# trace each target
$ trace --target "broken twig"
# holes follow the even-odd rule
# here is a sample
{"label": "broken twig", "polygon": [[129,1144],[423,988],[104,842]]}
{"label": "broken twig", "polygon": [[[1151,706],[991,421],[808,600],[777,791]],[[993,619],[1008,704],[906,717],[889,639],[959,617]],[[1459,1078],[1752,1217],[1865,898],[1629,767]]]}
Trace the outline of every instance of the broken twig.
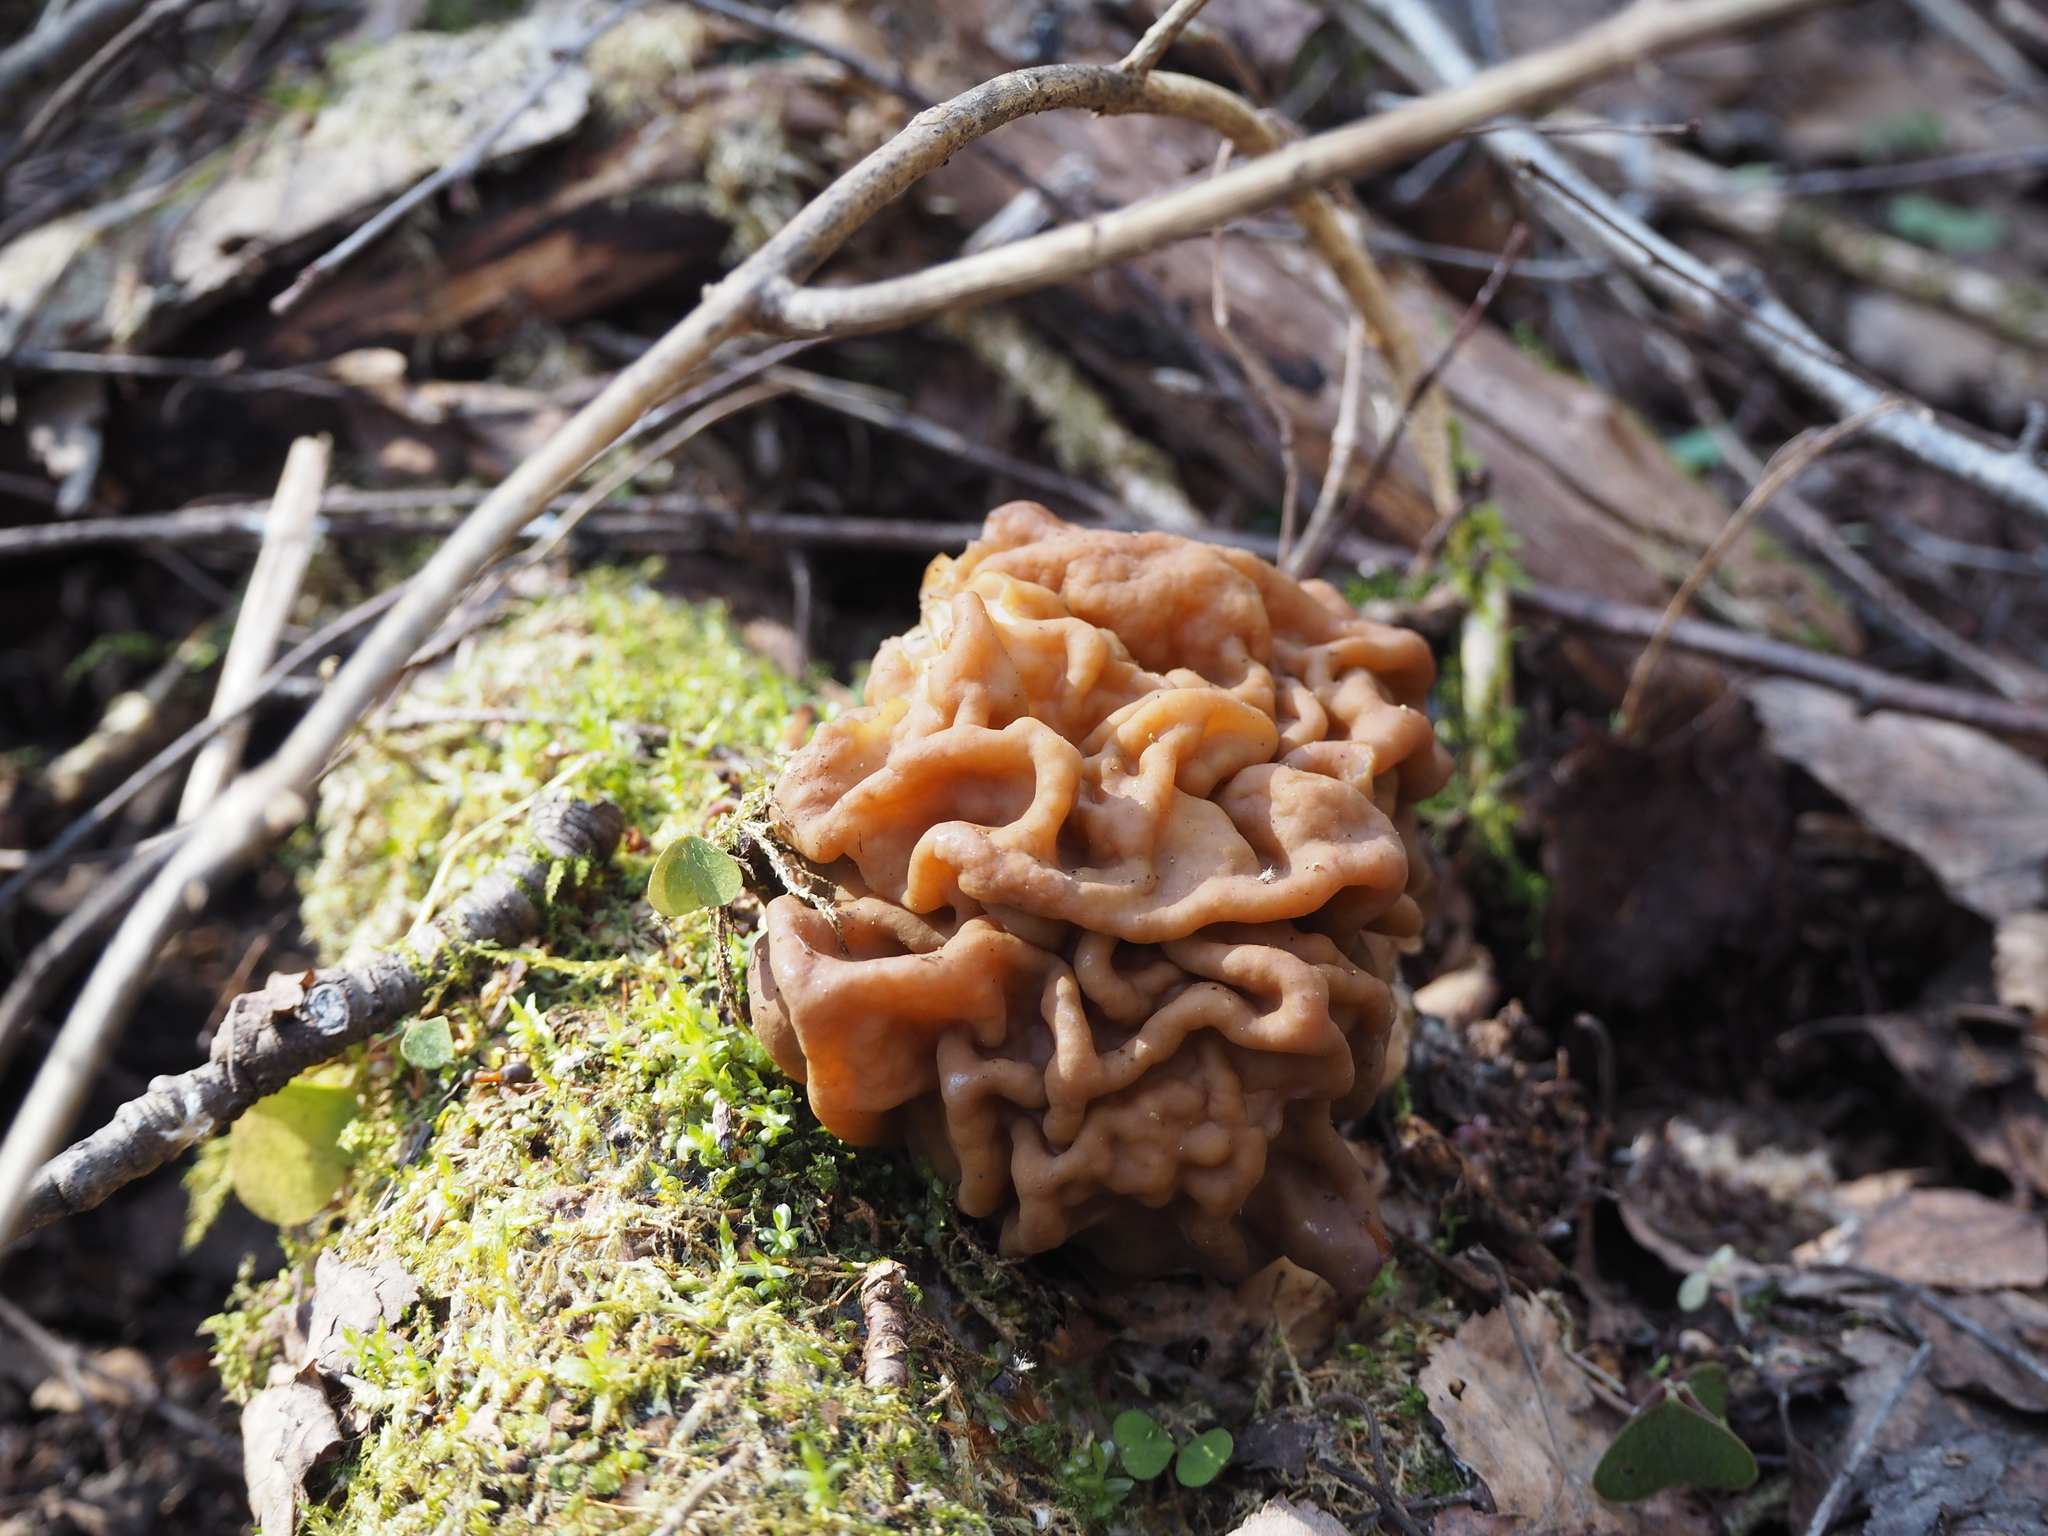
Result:
{"label": "broken twig", "polygon": [[273,976],[267,988],[235,998],[214,1037],[211,1061],[184,1074],[154,1078],[147,1093],[123,1106],[110,1123],[40,1168],[25,1206],[23,1225],[27,1230],[98,1205],[116,1190],[170,1161],[288,1083],[296,1074],[401,1021],[418,1007],[431,977],[443,973],[463,946],[516,943],[538,928],[554,861],[608,860],[624,830],[623,815],[611,804],[556,800],[540,801],[528,821],[532,844],[511,854],[456,901],[442,920],[409,936],[407,948],[379,953],[355,965],[297,977]]}
{"label": "broken twig", "polygon": [[1646,690],[1669,639],[1670,631],[1685,613],[1696,593],[1758,513],[1803,471],[1843,441],[1859,433],[1879,418],[1903,407],[1904,402],[1894,396],[1825,429],[1802,432],[1781,449],[1667,603],[1657,629],[1635,664],[1620,712],[1618,732],[1625,738],[1634,736]]}
{"label": "broken twig", "polygon": [[863,1355],[863,1381],[872,1390],[888,1390],[907,1386],[909,1349],[908,1334],[909,1317],[904,1267],[895,1260],[883,1259],[868,1265],[861,1282],[860,1299],[866,1333]]}

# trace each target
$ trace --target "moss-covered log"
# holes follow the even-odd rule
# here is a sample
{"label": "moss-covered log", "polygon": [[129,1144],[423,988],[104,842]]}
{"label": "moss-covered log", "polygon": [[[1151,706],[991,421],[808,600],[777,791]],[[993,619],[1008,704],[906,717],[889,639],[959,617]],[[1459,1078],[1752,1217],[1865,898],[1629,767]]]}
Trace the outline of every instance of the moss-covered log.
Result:
{"label": "moss-covered log", "polygon": [[[455,1059],[435,1071],[407,1066],[389,1036],[358,1049],[352,1176],[332,1207],[285,1237],[289,1268],[245,1281],[212,1326],[223,1379],[245,1401],[274,1378],[322,1252],[350,1265],[399,1265],[423,1300],[355,1345],[341,1422],[355,1436],[310,1497],[301,1528],[332,1532],[916,1530],[1228,1529],[1275,1490],[1362,1515],[1372,1503],[1309,1459],[1290,1473],[1234,1468],[1200,1491],[1163,1477],[1133,1487],[1105,1440],[1118,1410],[1142,1403],[1180,1440],[1220,1424],[1241,1434],[1252,1416],[1299,1418],[1345,1466],[1369,1466],[1362,1420],[1337,1404],[1372,1401],[1386,1425],[1406,1492],[1444,1491],[1462,1482],[1432,1437],[1412,1374],[1434,1310],[1397,1323],[1381,1306],[1319,1357],[1294,1363],[1265,1294],[1242,1306],[1221,1286],[1186,1293],[1227,1311],[1206,1376],[1151,1344],[1104,1351],[1102,1324],[1072,1310],[1055,1271],[999,1263],[941,1186],[894,1152],[853,1150],[818,1129],[800,1094],[718,1005],[710,913],[664,923],[640,899],[656,848],[714,819],[774,765],[794,719],[831,706],[748,653],[721,615],[666,601],[640,579],[598,572],[572,595],[534,602],[398,708],[433,725],[369,736],[326,783],[317,835],[299,846],[307,928],[330,954],[403,935],[431,884],[458,889],[496,858],[485,823],[549,781],[624,810],[622,850],[529,946],[477,946],[471,982],[420,1004],[449,1023]],[[889,1258],[908,1271],[908,1380],[902,1389],[865,1386],[862,1278]],[[746,896],[732,910],[735,965],[759,911]],[[225,1159],[202,1157],[198,1181],[224,1178]]]}

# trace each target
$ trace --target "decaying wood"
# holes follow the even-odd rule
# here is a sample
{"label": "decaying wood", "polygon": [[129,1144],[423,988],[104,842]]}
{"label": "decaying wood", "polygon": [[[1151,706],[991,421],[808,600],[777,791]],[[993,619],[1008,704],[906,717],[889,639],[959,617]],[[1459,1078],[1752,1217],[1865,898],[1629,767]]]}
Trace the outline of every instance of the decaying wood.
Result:
{"label": "decaying wood", "polygon": [[39,1169],[22,1218],[26,1230],[97,1205],[118,1189],[180,1155],[303,1072],[415,1012],[433,975],[444,972],[463,945],[516,943],[538,928],[554,861],[608,860],[624,830],[622,815],[610,804],[548,799],[535,806],[528,823],[532,845],[513,853],[453,904],[443,918],[415,934],[407,950],[382,952],[358,963],[299,976],[273,976],[265,989],[235,997],[215,1034],[210,1062],[183,1074],[154,1078],[147,1093],[123,1106],[110,1124]]}

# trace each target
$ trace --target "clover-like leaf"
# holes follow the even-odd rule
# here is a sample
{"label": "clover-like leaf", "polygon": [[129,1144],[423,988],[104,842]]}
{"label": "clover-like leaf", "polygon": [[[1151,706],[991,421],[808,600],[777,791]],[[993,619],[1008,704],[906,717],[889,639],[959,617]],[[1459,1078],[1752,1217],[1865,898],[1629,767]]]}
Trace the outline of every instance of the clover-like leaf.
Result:
{"label": "clover-like leaf", "polygon": [[243,1204],[257,1216],[278,1226],[297,1226],[311,1219],[331,1201],[345,1177],[349,1159],[338,1144],[343,1131],[358,1115],[358,1098],[351,1074],[337,1083],[333,1069],[321,1069],[297,1079],[251,1107],[230,1129],[229,1165],[234,1191]]}
{"label": "clover-like leaf", "polygon": [[1197,1488],[1205,1486],[1216,1478],[1228,1463],[1234,1450],[1234,1440],[1228,1431],[1219,1427],[1211,1429],[1196,1437],[1180,1450],[1175,1465],[1175,1477],[1184,1487]]}
{"label": "clover-like leaf", "polygon": [[733,901],[743,889],[742,869],[737,860],[699,835],[690,834],[672,843],[660,854],[649,880],[648,898],[655,911],[667,917],[679,917],[704,907],[721,907]]}
{"label": "clover-like leaf", "polygon": [[1730,1378],[1726,1366],[1716,1361],[1710,1361],[1697,1366],[1684,1377],[1681,1385],[1707,1413],[1725,1422],[1730,1389]]}
{"label": "clover-like leaf", "polygon": [[1693,1394],[1682,1386],[1677,1391],[1660,1387],[1622,1428],[1594,1471],[1593,1487],[1601,1497],[1618,1502],[1633,1502],[1678,1485],[1731,1490],[1746,1488],[1756,1481],[1759,1469],[1751,1451],[1724,1423],[1691,1400]]}
{"label": "clover-like leaf", "polygon": [[1119,1414],[1112,1427],[1112,1434],[1125,1469],[1141,1481],[1160,1475],[1174,1458],[1174,1445],[1167,1433],[1149,1414],[1133,1409]]}
{"label": "clover-like leaf", "polygon": [[400,1054],[409,1065],[428,1070],[436,1070],[451,1064],[455,1054],[451,1028],[445,1016],[415,1020],[405,1027],[400,1040]]}

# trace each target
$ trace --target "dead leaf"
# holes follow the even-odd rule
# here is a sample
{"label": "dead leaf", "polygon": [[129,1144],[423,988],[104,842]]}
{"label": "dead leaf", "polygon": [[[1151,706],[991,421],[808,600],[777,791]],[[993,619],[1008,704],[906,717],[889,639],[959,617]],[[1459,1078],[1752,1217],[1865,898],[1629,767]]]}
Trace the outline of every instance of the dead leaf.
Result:
{"label": "dead leaf", "polygon": [[1955,901],[1993,920],[2041,905],[2048,894],[2048,770],[1993,737],[1964,725],[1882,710],[1863,715],[1847,694],[1790,679],[1766,679],[1749,684],[1745,690],[1766,730],[1770,751],[1803,768],[1852,807],[1867,826],[1921,858]]}
{"label": "dead leaf", "polygon": [[1920,1189],[1907,1192],[1850,1218],[1794,1252],[1796,1261],[1806,1266],[1849,1265],[1880,1272],[1907,1283],[1961,1290],[1992,1290],[2048,1284],[2048,1231],[2039,1215],[1960,1189]]}
{"label": "dead leaf", "polygon": [[420,1287],[394,1259],[373,1266],[344,1262],[330,1250],[320,1253],[315,1267],[315,1289],[307,1338],[309,1361],[331,1376],[352,1370],[356,1362],[344,1330],[366,1335],[374,1332],[379,1322],[395,1325],[420,1297]]}
{"label": "dead leaf", "polygon": [[[1537,1367],[1534,1384],[1504,1309],[1499,1308],[1465,1322],[1454,1337],[1436,1344],[1418,1381],[1455,1457],[1482,1477],[1500,1515],[1515,1518],[1503,1531],[1542,1531],[1548,1536],[1633,1536],[1641,1531],[1678,1536],[1711,1529],[1672,1491],[1627,1507],[1609,1504],[1591,1492],[1591,1474],[1624,1420],[1596,1399],[1582,1374],[1565,1358],[1557,1321],[1547,1306],[1518,1297],[1512,1303]],[[1565,1462],[1562,1472],[1552,1446],[1551,1425]]]}
{"label": "dead leaf", "polygon": [[[155,1398],[157,1390],[154,1370],[147,1356],[132,1347],[118,1346],[102,1351],[82,1351],[80,1355],[80,1375],[87,1397],[96,1404],[119,1408]],[[79,1395],[61,1374],[47,1375],[33,1387],[30,1401],[35,1410],[74,1414],[83,1408]]]}
{"label": "dead leaf", "polygon": [[1277,1496],[1270,1499],[1255,1513],[1231,1532],[1228,1536],[1345,1536],[1346,1527],[1333,1516],[1311,1503],[1292,1504],[1285,1497]]}
{"label": "dead leaf", "polygon": [[[1995,1399],[2024,1412],[2048,1413],[2048,1383],[2017,1367],[1964,1330],[1951,1324],[1941,1314],[1908,1298],[1903,1303],[1915,1324],[1936,1348],[1928,1369],[1936,1385],[1947,1391],[1970,1391]],[[2017,1290],[1951,1297],[1947,1305],[2024,1353],[2032,1353],[2029,1335],[2038,1337],[2042,1324],[2048,1321],[2048,1306]]]}
{"label": "dead leaf", "polygon": [[297,1377],[267,1387],[250,1399],[242,1414],[245,1475],[251,1508],[260,1536],[292,1536],[296,1509],[306,1498],[305,1484],[308,1474],[339,1447],[343,1439],[334,1413],[318,1381],[318,1373],[310,1368]]}
{"label": "dead leaf", "polygon": [[2036,1024],[2048,1028],[2048,912],[2028,911],[2008,915],[1999,921],[1995,935],[1994,972],[1997,1000],[2001,1006],[2023,1010],[2031,1014]]}

